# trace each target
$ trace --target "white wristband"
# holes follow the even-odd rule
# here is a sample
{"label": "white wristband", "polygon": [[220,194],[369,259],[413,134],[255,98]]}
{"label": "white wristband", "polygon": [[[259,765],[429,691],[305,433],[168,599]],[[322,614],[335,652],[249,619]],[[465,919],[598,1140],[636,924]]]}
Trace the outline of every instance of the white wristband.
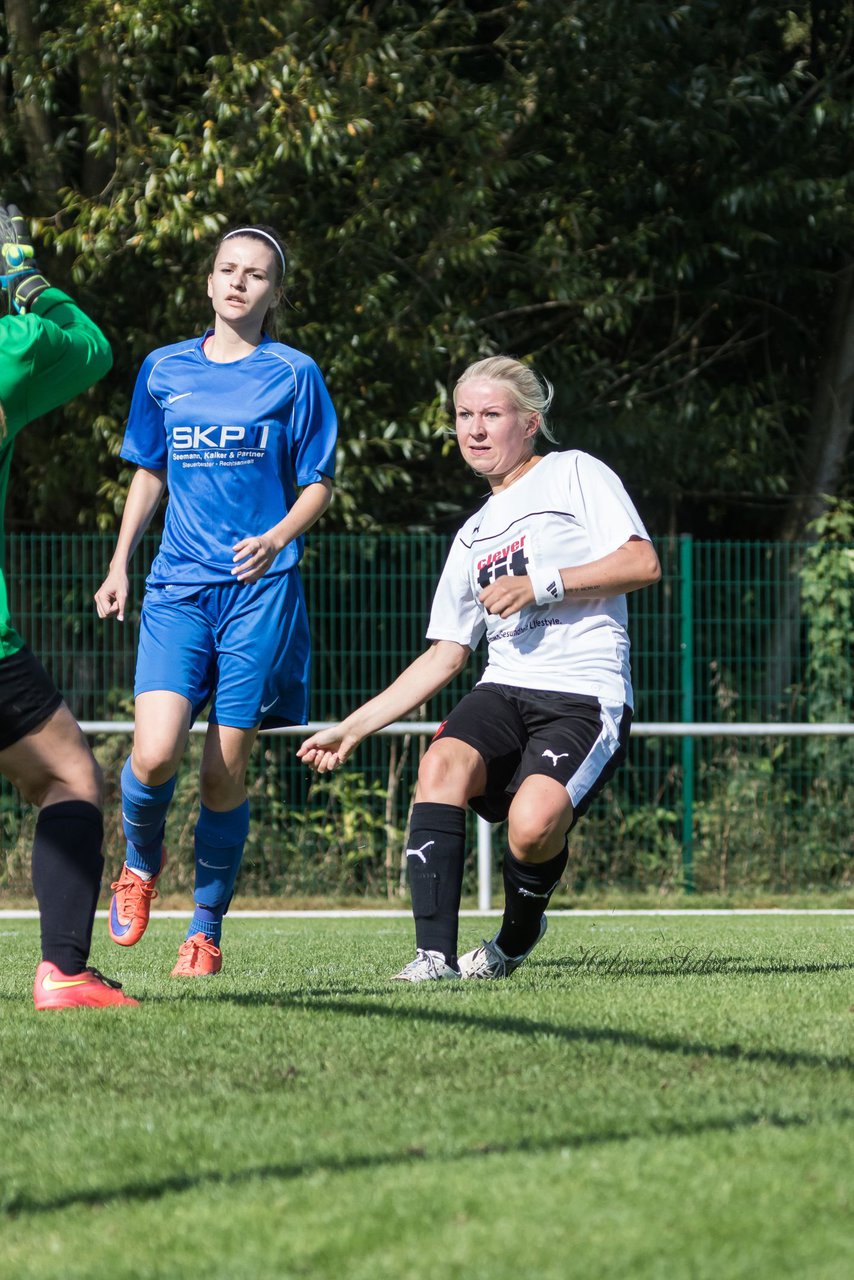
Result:
{"label": "white wristband", "polygon": [[557,603],[563,600],[565,592],[560,573],[558,568],[543,567],[530,569],[528,575],[533,589],[535,603],[539,606]]}

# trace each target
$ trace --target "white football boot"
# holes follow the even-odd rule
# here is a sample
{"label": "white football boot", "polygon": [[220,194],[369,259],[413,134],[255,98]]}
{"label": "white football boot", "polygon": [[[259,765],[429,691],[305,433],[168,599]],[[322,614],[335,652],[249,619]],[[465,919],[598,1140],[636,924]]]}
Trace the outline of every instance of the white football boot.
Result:
{"label": "white football boot", "polygon": [[538,937],[524,953],[517,957],[507,956],[497,944],[498,933],[490,940],[484,940],[479,947],[459,957],[458,963],[461,976],[465,979],[499,979],[508,977],[520,966],[542,939],[547,929],[547,920],[545,914],[541,918]]}
{"label": "white football boot", "polygon": [[461,975],[459,970],[447,964],[444,956],[441,952],[421,949],[416,951],[416,957],[391,979],[397,981],[416,982],[449,979],[460,979]]}

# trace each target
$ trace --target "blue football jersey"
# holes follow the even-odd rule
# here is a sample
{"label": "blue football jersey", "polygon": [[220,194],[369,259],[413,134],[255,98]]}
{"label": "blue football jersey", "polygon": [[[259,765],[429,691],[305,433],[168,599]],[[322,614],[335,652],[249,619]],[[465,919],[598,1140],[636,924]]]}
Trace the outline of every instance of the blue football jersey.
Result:
{"label": "blue football jersey", "polygon": [[[297,489],[334,475],[337,417],[321,373],[309,356],[265,337],[248,357],[229,363],[211,362],[203,352],[205,336],[156,350],[145,359],[137,379],[121,454],[127,461],[154,470],[166,470],[169,495],[162,541],[147,582],[152,585],[233,581],[233,545],[248,536],[264,533],[283,519],[295,501]],[[284,548],[267,572],[284,573],[301,559],[303,541],[300,537]]]}

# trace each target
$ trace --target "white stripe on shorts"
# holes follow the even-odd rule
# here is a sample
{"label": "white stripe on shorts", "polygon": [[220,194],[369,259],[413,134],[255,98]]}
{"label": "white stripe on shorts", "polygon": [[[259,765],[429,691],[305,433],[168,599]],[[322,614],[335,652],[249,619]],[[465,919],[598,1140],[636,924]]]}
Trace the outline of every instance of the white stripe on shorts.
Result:
{"label": "white stripe on shorts", "polygon": [[590,751],[579,768],[570,778],[566,784],[566,789],[575,810],[598,782],[603,772],[620,748],[620,730],[625,708],[623,703],[607,703],[599,699],[601,726],[600,732]]}

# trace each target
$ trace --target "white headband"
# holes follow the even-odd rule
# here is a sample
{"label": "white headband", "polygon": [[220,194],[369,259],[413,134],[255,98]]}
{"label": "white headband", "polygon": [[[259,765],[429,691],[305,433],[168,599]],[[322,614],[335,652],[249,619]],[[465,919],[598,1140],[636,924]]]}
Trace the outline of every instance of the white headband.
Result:
{"label": "white headband", "polygon": [[281,261],[283,277],[286,275],[286,266],[285,257],[281,247],[272,235],[260,229],[253,227],[244,227],[229,232],[222,238],[222,242],[232,237],[247,234],[251,236],[259,236],[265,238],[274,247]]}

